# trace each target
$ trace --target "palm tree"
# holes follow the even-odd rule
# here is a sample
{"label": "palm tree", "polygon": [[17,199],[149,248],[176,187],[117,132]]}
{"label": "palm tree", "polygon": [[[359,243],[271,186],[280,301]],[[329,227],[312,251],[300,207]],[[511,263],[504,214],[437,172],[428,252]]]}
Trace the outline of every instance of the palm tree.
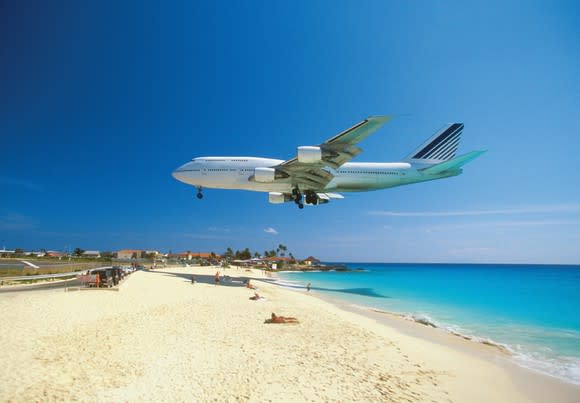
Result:
{"label": "palm tree", "polygon": [[233,259],[234,255],[234,253],[231,247],[228,247],[225,253],[224,252],[224,257],[226,260],[230,260]]}
{"label": "palm tree", "polygon": [[287,247],[284,245],[279,243],[277,251],[281,254],[279,255],[283,257],[285,256],[285,252],[287,251]]}

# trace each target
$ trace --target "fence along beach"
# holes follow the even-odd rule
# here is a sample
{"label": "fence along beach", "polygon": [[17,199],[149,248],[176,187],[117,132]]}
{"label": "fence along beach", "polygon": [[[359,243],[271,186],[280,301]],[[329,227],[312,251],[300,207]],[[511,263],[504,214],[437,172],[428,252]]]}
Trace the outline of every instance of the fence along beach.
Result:
{"label": "fence along beach", "polygon": [[[420,324],[412,333],[398,326],[396,318],[391,325],[341,308],[305,292],[290,291],[260,280],[262,273],[257,271],[195,267],[136,272],[124,282],[117,293],[45,291],[0,294],[0,304],[4,324],[0,339],[4,348],[0,360],[0,400],[23,401],[54,400],[119,401],[199,401],[219,400],[264,401],[466,401],[473,402],[574,401],[579,395],[576,387],[511,366],[498,353],[469,346],[465,343],[432,337],[435,331]],[[279,316],[297,317],[299,324],[264,324],[274,311]],[[249,300],[256,290],[246,288],[242,281],[249,277],[263,299]],[[214,286],[214,273],[221,270],[222,282]]]}

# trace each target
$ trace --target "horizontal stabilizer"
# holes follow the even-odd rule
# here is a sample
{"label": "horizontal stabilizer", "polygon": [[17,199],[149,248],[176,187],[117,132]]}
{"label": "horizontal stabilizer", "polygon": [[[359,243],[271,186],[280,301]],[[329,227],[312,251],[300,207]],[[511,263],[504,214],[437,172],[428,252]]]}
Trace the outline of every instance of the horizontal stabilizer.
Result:
{"label": "horizontal stabilizer", "polygon": [[344,196],[340,195],[342,194],[334,193],[317,193],[318,197],[324,199],[344,199]]}
{"label": "horizontal stabilizer", "polygon": [[480,151],[473,151],[453,159],[437,164],[431,166],[427,168],[421,169],[421,172],[431,174],[438,174],[447,171],[455,170],[459,168],[483,154],[487,150],[482,150]]}

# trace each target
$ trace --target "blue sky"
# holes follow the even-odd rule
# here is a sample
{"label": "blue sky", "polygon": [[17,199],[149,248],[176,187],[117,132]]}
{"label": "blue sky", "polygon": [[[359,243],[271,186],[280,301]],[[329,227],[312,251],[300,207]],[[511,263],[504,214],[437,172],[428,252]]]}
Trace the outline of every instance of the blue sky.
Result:
{"label": "blue sky", "polygon": [[[132,248],[223,252],[227,247],[263,251],[283,242],[298,258],[310,255],[333,261],[580,263],[580,182],[578,106],[580,102],[578,2],[408,2],[404,1],[230,2],[4,2],[0,13],[0,246],[55,249],[74,248],[109,250]],[[400,115],[360,145],[365,150],[355,161],[398,161],[448,121],[466,124],[460,152],[486,148],[489,152],[466,167],[464,174],[455,178],[375,192],[346,194],[344,200],[300,211],[293,205],[268,205],[266,193],[207,190],[203,202],[195,199],[195,189],[173,180],[171,171],[194,156],[232,155],[292,158],[299,145],[314,145],[374,113]]]}

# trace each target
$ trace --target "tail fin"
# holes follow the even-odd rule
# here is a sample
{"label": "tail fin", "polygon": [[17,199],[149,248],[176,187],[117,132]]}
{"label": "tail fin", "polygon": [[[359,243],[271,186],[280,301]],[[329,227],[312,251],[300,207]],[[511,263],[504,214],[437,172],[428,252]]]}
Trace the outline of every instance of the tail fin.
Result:
{"label": "tail fin", "polygon": [[438,163],[449,160],[454,158],[459,144],[464,125],[461,123],[453,123],[444,127],[413,152],[404,159],[406,161],[428,163]]}

